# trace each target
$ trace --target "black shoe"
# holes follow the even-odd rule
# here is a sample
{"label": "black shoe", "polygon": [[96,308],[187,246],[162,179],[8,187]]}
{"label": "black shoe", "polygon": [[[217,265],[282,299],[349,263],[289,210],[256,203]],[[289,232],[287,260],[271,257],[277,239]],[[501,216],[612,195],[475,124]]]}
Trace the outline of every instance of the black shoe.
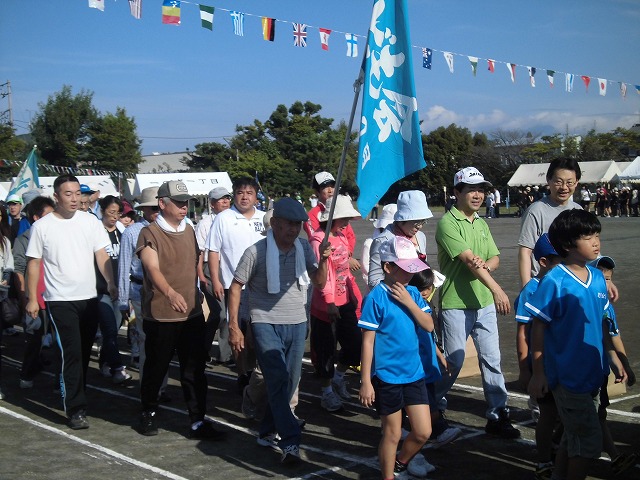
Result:
{"label": "black shoe", "polygon": [[167,403],[171,402],[172,399],[166,392],[162,391],[164,392],[160,392],[158,396],[158,402],[163,403]]}
{"label": "black shoe", "polygon": [[89,429],[89,424],[87,420],[85,410],[81,410],[74,414],[69,418],[68,425],[73,430]]}
{"label": "black shoe", "polygon": [[521,432],[512,425],[508,415],[508,410],[504,409],[499,413],[499,418],[496,420],[489,420],[486,425],[485,429],[486,433],[508,439],[513,439],[520,438]]}
{"label": "black shoe", "polygon": [[142,435],[149,436],[153,436],[158,435],[158,430],[156,422],[156,411],[144,411],[141,415],[140,420],[140,424],[139,431]]}
{"label": "black shoe", "polygon": [[206,440],[216,441],[217,440],[222,440],[226,435],[226,433],[215,429],[212,422],[205,419],[199,423],[199,424],[195,429],[191,428],[189,433],[189,437],[193,439]]}
{"label": "black shoe", "polygon": [[245,374],[239,374],[236,381],[236,384],[239,395],[243,395],[244,389],[249,383],[250,379],[251,372],[249,372]]}
{"label": "black shoe", "polygon": [[221,365],[226,366],[224,367],[232,368],[236,367],[236,363],[234,359],[232,358],[228,360],[221,363]]}

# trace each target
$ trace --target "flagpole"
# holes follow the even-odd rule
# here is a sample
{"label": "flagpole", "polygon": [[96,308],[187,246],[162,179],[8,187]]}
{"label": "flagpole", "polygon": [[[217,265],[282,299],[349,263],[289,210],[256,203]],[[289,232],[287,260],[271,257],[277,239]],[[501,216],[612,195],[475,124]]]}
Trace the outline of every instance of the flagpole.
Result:
{"label": "flagpole", "polygon": [[[334,192],[334,197],[339,194],[341,185],[343,172],[346,161],[347,150],[349,145],[351,142],[351,134],[356,110],[362,86],[364,82],[366,55],[368,44],[368,34],[364,51],[363,60],[358,78],[356,80],[353,85],[354,89],[354,97],[351,111],[346,133],[340,162],[337,174]],[[329,216],[327,221],[327,225],[325,229],[325,240],[328,241],[329,235],[331,230],[336,201],[332,201],[329,210]]]}

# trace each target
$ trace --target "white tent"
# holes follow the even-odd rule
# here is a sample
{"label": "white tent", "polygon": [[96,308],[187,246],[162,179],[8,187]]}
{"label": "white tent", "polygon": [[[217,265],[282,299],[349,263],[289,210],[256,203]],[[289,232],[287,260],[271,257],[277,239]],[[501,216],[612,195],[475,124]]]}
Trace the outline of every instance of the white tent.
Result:
{"label": "white tent", "polygon": [[[92,186],[92,187],[100,190],[100,197],[102,198],[108,195],[120,196],[117,187],[112,180],[110,176],[106,175],[80,176],[76,175],[80,183]],[[53,186],[56,176],[48,176],[46,177],[39,177],[39,183],[42,191],[42,195],[52,197],[54,192]]]}
{"label": "white tent", "polygon": [[[582,173],[580,182],[583,184],[589,184],[606,183],[610,182],[621,173],[616,161],[604,161],[578,162]],[[546,174],[550,163],[543,163],[541,164],[526,164],[520,165],[507,184],[511,187],[533,185],[546,185]]]}
{"label": "white tent", "polygon": [[11,185],[11,182],[0,182],[0,199],[5,200],[8,195],[9,190]]}
{"label": "white tent", "polygon": [[640,156],[637,156],[618,176],[619,181],[623,183],[629,182],[634,183],[640,183]]}
{"label": "white tent", "polygon": [[226,188],[230,191],[232,190],[232,182],[229,176],[226,172],[198,172],[196,173],[170,173],[148,174],[137,174],[135,186],[133,193],[134,197],[139,196],[141,191],[145,188],[150,187],[159,187],[162,183],[172,180],[178,180],[182,181],[186,184],[189,194],[194,195],[208,195],[209,191],[215,187],[222,186]]}

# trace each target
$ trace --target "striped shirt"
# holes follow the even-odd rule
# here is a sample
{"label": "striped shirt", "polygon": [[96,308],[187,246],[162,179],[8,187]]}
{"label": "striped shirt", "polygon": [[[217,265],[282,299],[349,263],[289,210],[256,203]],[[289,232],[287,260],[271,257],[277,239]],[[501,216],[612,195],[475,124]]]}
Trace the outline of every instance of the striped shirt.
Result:
{"label": "striped shirt", "polygon": [[[269,294],[267,286],[266,251],[267,239],[263,239],[246,249],[239,262],[234,275],[235,280],[246,286],[252,323],[287,324],[297,324],[306,322],[306,315],[305,306],[307,298],[307,286],[300,286],[295,275],[295,264],[296,248],[291,248],[287,253],[279,252],[280,275],[280,294]],[[311,275],[316,272],[318,265],[317,260],[308,241],[299,239],[303,247],[307,271]]]}

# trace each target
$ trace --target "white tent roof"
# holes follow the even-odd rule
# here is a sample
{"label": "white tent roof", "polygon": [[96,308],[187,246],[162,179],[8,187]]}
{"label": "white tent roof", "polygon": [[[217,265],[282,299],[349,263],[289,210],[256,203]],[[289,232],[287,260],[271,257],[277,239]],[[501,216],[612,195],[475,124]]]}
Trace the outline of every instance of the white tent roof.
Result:
{"label": "white tent roof", "polygon": [[[582,173],[580,182],[583,184],[593,184],[605,182],[609,182],[621,173],[616,161],[604,161],[578,162]],[[508,182],[509,186],[546,185],[546,174],[550,163],[543,163],[541,164],[521,164]]]}
{"label": "white tent roof", "polygon": [[637,156],[618,176],[619,180],[622,182],[632,181],[636,181],[640,180],[640,156]]}
{"label": "white tent roof", "polygon": [[149,174],[136,174],[136,182],[133,195],[138,196],[143,189],[149,187],[159,187],[162,183],[172,180],[178,180],[182,181],[186,184],[189,194],[194,195],[208,195],[209,191],[215,187],[220,186],[226,187],[230,192],[232,189],[232,182],[227,172],[199,172],[195,173],[171,173]]}
{"label": "white tent roof", "polygon": [[11,182],[0,182],[0,199],[6,199],[7,196],[11,185]]}
{"label": "white tent roof", "polygon": [[[80,183],[92,186],[92,187],[100,190],[100,197],[102,198],[108,195],[120,196],[117,187],[112,180],[110,176],[106,175],[80,176],[76,175]],[[54,192],[53,187],[54,182],[57,176],[49,176],[45,177],[39,177],[39,183],[42,191],[42,195],[52,197]]]}

